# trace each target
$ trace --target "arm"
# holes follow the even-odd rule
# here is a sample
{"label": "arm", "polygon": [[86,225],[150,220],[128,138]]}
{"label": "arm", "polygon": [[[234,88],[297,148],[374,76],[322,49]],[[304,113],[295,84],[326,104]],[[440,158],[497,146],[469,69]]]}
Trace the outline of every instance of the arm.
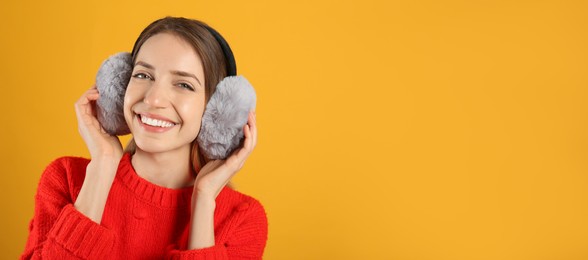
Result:
{"label": "arm", "polygon": [[82,95],[82,97],[76,102],[75,106],[78,123],[78,129],[88,148],[92,159],[86,170],[86,176],[80,192],[74,205],[76,209],[96,223],[100,223],[108,195],[123,153],[122,146],[117,137],[111,136],[103,130],[96,117],[95,102],[99,97],[97,89],[93,87]]}
{"label": "arm", "polygon": [[229,259],[262,259],[268,236],[268,225],[266,213],[262,205],[257,201],[252,201],[251,203],[245,204],[249,206],[242,205],[239,209],[239,214],[242,214],[243,220],[234,230],[231,235],[231,238],[228,240],[226,248]]}
{"label": "arm", "polygon": [[96,223],[100,224],[109,192],[115,177],[118,166],[118,162],[111,158],[98,160],[94,159],[88,164],[86,171],[86,176],[79,194],[74,205],[77,210]]}
{"label": "arm", "polygon": [[[216,197],[234,175],[240,170],[255,146],[257,141],[257,132],[254,112],[250,112],[247,125],[243,128],[245,139],[242,147],[234,152],[225,160],[216,160],[208,162],[200,171],[196,177],[192,199],[192,211],[188,242],[187,251],[181,251],[175,250],[170,253],[170,259],[232,259],[236,258],[253,259],[261,258],[267,237],[267,221],[262,206],[257,202],[258,207],[251,207],[251,209],[262,209],[255,211],[243,209],[238,211],[230,218],[236,221],[229,222],[236,225],[226,229],[231,231],[222,230],[220,236],[224,239],[228,237],[237,237],[238,242],[229,246],[225,244],[216,244],[214,225],[214,215],[216,207]],[[239,230],[255,230],[254,235],[241,236],[233,234]],[[239,246],[246,250],[238,250]]]}
{"label": "arm", "polygon": [[93,222],[74,208],[71,194],[75,192],[75,181],[70,178],[77,173],[83,177],[79,171],[83,171],[88,162],[80,159],[62,158],[51,163],[44,172],[40,181],[35,198],[35,212],[29,227],[29,235],[25,249],[20,259],[97,259],[106,257],[115,240],[114,235],[111,231]]}
{"label": "arm", "polygon": [[228,206],[229,208],[222,209],[228,205],[224,204],[218,204],[220,208],[218,210],[231,212],[230,218],[221,220],[223,224],[219,226],[215,233],[217,235],[215,246],[193,250],[173,250],[169,252],[167,259],[179,260],[190,259],[262,259],[263,253],[266,245],[268,232],[268,226],[266,214],[262,205],[256,200],[250,198],[238,205]]}
{"label": "arm", "polygon": [[[76,258],[80,259],[103,258],[114,242],[114,236],[107,230],[99,225],[109,191],[122,155],[122,147],[116,137],[110,136],[103,131],[95,116],[94,105],[99,96],[97,89],[93,88],[83,94],[81,98],[75,104],[79,132],[86,143],[93,159],[90,163],[79,168],[70,161],[64,159],[54,162],[47,168],[42,177],[38,189],[35,206],[35,214],[31,222],[28,242],[21,259],[60,258]],[[71,186],[69,181],[72,176],[85,176],[81,189],[74,204]],[[86,171],[84,175],[78,171]]]}
{"label": "arm", "polygon": [[243,142],[243,147],[235,151],[225,160],[216,160],[209,162],[201,169],[196,178],[194,188],[192,199],[192,210],[190,236],[189,235],[188,249],[200,249],[215,246],[214,227],[214,211],[216,206],[215,201],[217,196],[223,188],[230,180],[242,167],[257,143],[257,132],[255,114],[254,112],[250,112],[247,124],[243,128],[245,138]]}

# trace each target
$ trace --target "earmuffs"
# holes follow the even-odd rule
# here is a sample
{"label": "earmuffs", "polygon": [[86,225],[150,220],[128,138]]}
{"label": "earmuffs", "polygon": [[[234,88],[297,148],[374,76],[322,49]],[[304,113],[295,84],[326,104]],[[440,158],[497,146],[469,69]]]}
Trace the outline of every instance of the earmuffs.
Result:
{"label": "earmuffs", "polygon": [[[243,127],[247,122],[249,111],[254,110],[256,105],[256,92],[244,76],[236,76],[236,64],[234,56],[226,40],[214,29],[207,27],[208,31],[213,35],[221,47],[227,64],[227,76],[218,83],[206,106],[202,119],[201,128],[197,138],[200,149],[206,158],[215,159],[225,159],[240,145],[243,138]],[[97,119],[106,132],[112,135],[125,135],[130,133],[124,117],[123,106],[126,89],[131,77],[133,67],[131,53],[123,52],[113,55],[104,61],[98,71],[96,78],[96,86],[100,94],[96,104],[97,110]]]}

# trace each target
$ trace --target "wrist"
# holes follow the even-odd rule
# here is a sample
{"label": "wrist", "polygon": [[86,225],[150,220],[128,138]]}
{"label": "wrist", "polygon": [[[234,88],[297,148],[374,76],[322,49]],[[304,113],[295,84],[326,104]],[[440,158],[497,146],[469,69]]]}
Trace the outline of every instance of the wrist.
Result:
{"label": "wrist", "polygon": [[201,194],[199,195],[193,196],[191,222],[190,235],[188,243],[188,249],[200,249],[215,246],[214,225],[214,214],[216,203],[213,197]]}
{"label": "wrist", "polygon": [[193,196],[193,203],[197,208],[204,209],[202,208],[214,209],[216,206],[216,202],[214,197],[210,195],[202,194],[198,194],[198,193]]}
{"label": "wrist", "polygon": [[103,164],[110,163],[114,163],[118,164],[124,153],[102,153],[95,155],[91,155],[91,160],[94,161],[99,162]]}
{"label": "wrist", "polygon": [[99,156],[97,157],[92,157],[90,163],[88,164],[88,168],[99,169],[100,171],[105,173],[110,172],[116,172],[118,168],[118,166],[120,162],[121,157],[115,156]]}
{"label": "wrist", "polygon": [[118,161],[110,160],[98,160],[92,159],[86,169],[86,175],[78,196],[74,204],[75,208],[90,219],[97,223],[101,223],[102,216],[108,196],[118,168]]}
{"label": "wrist", "polygon": [[197,214],[201,216],[205,215],[210,217],[213,215],[216,208],[216,202],[214,197],[204,194],[198,193],[194,193],[192,197],[191,206],[192,204],[192,214]]}

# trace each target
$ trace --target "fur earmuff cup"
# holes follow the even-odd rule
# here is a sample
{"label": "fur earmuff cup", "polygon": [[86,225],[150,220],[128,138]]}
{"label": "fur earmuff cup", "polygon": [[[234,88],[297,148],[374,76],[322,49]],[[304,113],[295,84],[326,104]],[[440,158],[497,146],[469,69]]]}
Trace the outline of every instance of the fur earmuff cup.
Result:
{"label": "fur earmuff cup", "polygon": [[255,109],[256,101],[256,94],[250,83],[242,76],[230,76],[225,78],[218,84],[214,93],[207,104],[202,120],[201,128],[197,140],[201,150],[206,157],[210,159],[226,159],[240,144],[244,136],[243,131],[243,126],[247,123],[249,112]]}
{"label": "fur earmuff cup", "polygon": [[[223,79],[217,86],[207,105],[202,118],[201,128],[197,140],[201,151],[208,159],[225,159],[240,145],[243,138],[243,127],[247,122],[249,112],[255,109],[256,103],[256,93],[250,83],[242,76],[230,76]],[[124,117],[123,109],[125,92],[132,73],[132,58],[130,53],[123,52],[111,56],[103,62],[96,76],[96,86],[101,96],[97,101],[97,118],[104,130],[111,135],[125,135],[130,133]]]}
{"label": "fur earmuff cup", "polygon": [[97,73],[96,80],[96,86],[99,92],[100,96],[97,102],[97,118],[104,130],[111,135],[125,135],[131,133],[125,121],[123,109],[124,97],[126,89],[132,74],[132,61],[131,54],[126,52],[122,52],[111,56],[103,62]]}

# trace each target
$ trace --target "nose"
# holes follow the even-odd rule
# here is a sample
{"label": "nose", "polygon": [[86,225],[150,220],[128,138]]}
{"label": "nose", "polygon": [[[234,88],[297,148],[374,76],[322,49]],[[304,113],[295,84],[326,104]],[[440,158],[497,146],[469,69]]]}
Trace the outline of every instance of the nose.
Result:
{"label": "nose", "polygon": [[169,99],[168,94],[164,85],[156,81],[151,84],[151,85],[145,94],[144,99],[144,103],[145,103],[155,108],[160,108],[165,107],[169,104]]}

